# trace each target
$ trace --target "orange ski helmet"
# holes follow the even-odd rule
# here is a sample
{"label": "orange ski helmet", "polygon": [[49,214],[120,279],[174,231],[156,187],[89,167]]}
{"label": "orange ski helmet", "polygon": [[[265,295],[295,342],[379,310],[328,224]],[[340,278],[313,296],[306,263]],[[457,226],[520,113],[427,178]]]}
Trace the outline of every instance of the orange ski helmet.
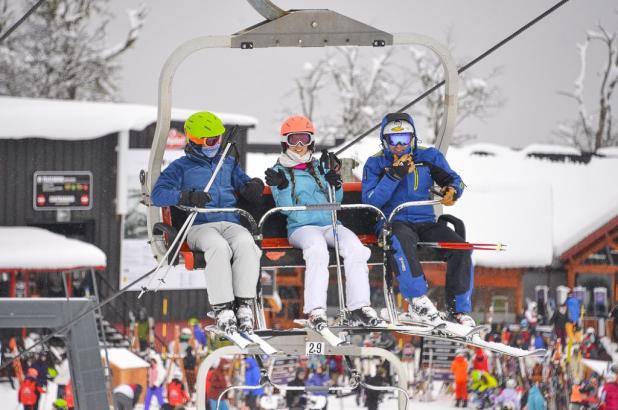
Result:
{"label": "orange ski helmet", "polygon": [[313,151],[314,145],[313,136],[315,133],[315,128],[311,121],[307,117],[300,115],[294,115],[287,118],[282,124],[280,130],[280,135],[282,148],[284,151],[288,148],[287,139],[287,135],[295,133],[307,133],[311,135],[311,142],[309,145],[309,149]]}

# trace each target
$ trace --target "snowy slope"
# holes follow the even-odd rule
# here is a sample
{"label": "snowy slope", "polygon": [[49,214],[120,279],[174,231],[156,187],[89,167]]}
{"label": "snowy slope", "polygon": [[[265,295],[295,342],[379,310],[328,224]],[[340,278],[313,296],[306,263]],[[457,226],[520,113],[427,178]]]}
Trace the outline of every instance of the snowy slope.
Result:
{"label": "snowy slope", "polygon": [[[9,97],[0,97],[0,138],[19,138],[38,137],[52,139],[75,140],[93,139],[122,130],[140,130],[157,121],[157,107],[153,106],[130,104],[25,98]],[[257,125],[257,119],[242,114],[216,113],[224,123],[248,126],[253,126]],[[173,109],[170,117],[174,120],[183,121],[196,111],[209,109],[201,106],[199,109]]]}

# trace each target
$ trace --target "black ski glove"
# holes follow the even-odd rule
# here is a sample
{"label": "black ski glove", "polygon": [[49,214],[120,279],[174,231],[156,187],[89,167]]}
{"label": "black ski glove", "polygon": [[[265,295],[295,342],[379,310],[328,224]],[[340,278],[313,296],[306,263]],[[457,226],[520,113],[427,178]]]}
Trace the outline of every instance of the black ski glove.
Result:
{"label": "black ski glove", "polygon": [[402,180],[408,173],[409,168],[409,164],[407,162],[403,162],[398,165],[394,165],[390,167],[387,172],[389,176],[398,181]]}
{"label": "black ski glove", "polygon": [[279,169],[280,170],[276,171],[272,168],[268,168],[265,172],[265,179],[266,183],[270,186],[275,186],[281,190],[287,188],[289,184],[289,182],[286,177],[283,170]]}
{"label": "black ski glove", "polygon": [[333,170],[329,170],[324,176],[327,182],[336,189],[339,189],[342,185],[342,176]]}
{"label": "black ski glove", "polygon": [[246,183],[244,187],[240,191],[240,195],[244,198],[251,203],[258,203],[258,204],[262,202],[262,195],[264,187],[264,184],[261,179],[257,178],[253,178]]}
{"label": "black ski glove", "polygon": [[179,204],[184,206],[202,208],[212,200],[212,199],[209,193],[202,191],[185,191],[181,192]]}

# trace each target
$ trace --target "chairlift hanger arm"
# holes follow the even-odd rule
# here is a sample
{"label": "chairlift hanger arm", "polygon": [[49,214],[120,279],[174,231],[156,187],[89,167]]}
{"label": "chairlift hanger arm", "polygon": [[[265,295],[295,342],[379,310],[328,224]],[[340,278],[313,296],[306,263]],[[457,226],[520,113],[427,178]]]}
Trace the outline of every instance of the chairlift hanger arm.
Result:
{"label": "chairlift hanger arm", "polygon": [[[158,250],[154,245],[152,231],[154,224],[162,220],[158,209],[150,204],[148,199],[154,185],[160,174],[162,161],[171,121],[172,95],[172,81],[177,68],[189,55],[202,49],[213,48],[234,48],[245,49],[275,47],[365,46],[369,47],[397,45],[421,45],[429,48],[437,54],[440,59],[445,72],[445,113],[439,133],[436,139],[438,148],[445,154],[455,125],[457,101],[457,67],[446,46],[428,37],[415,34],[401,34],[393,35],[329,10],[292,10],[272,20],[268,20],[229,36],[206,36],[187,41],[179,47],[169,56],[164,65],[159,80],[157,123],[149,159],[148,172],[144,181],[143,194],[145,201],[149,205],[147,215],[148,234],[152,250],[156,257],[161,257]],[[265,1],[255,0],[257,5],[265,5]]]}

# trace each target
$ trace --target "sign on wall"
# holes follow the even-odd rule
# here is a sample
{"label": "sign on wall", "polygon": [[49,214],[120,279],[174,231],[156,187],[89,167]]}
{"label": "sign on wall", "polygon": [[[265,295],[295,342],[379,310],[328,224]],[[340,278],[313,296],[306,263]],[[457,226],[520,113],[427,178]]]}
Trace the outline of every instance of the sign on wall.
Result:
{"label": "sign on wall", "polygon": [[91,171],[35,171],[33,179],[33,206],[34,210],[88,210],[92,208],[92,185],[93,177]]}

